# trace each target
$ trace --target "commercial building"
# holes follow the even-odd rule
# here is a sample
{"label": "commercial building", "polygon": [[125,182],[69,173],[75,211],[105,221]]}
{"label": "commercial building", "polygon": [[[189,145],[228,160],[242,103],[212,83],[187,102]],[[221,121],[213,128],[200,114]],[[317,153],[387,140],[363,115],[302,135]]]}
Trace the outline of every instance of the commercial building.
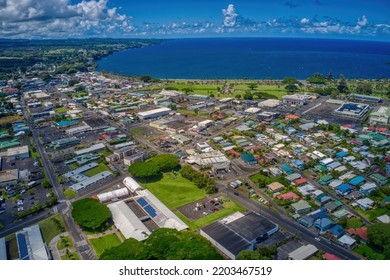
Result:
{"label": "commercial building", "polygon": [[95,162],[93,162],[82,166],[78,168],[68,172],[62,175],[65,177],[68,178],[68,179],[78,175],[89,170],[94,168],[98,166],[99,165]]}
{"label": "commercial building", "polygon": [[111,172],[107,171],[104,171],[96,175],[89,177],[86,179],[71,186],[69,187],[75,191],[79,191],[89,187],[112,176],[113,175]]}
{"label": "commercial building", "polygon": [[16,233],[17,244],[19,253],[19,260],[49,260],[49,256],[48,251],[43,240],[39,226],[40,225],[36,225],[26,228]]}
{"label": "commercial building", "polygon": [[213,223],[200,229],[200,234],[206,238],[216,247],[230,258],[234,260],[242,250],[254,250],[255,246],[262,241],[266,240],[271,235],[277,232],[279,228],[278,225],[273,223],[262,216],[254,213],[244,215],[240,213],[237,213],[222,220]]}
{"label": "commercial building", "polygon": [[149,155],[147,151],[145,149],[134,154],[129,156],[125,156],[123,159],[123,163],[128,166],[129,166],[137,162],[141,162],[145,161],[148,157]]}
{"label": "commercial building", "polygon": [[7,158],[10,159],[14,160],[17,159],[29,158],[30,157],[29,153],[29,149],[28,145],[24,145],[24,146],[15,147],[13,148],[9,148],[7,151]]}
{"label": "commercial building", "polygon": [[172,111],[171,109],[163,107],[164,108],[160,108],[152,110],[141,112],[137,113],[137,117],[142,120],[156,118],[167,115]]}
{"label": "commercial building", "polygon": [[123,183],[130,191],[134,193],[135,192],[143,189],[134,179],[130,177],[126,177],[123,181]]}
{"label": "commercial building", "polygon": [[200,154],[197,154],[189,156],[186,160],[187,163],[192,164],[196,164],[202,167],[209,166],[216,164],[225,163],[229,163],[230,161],[226,157],[226,156],[219,151],[214,151],[212,152],[204,153]]}
{"label": "commercial building", "polygon": [[126,239],[133,238],[139,241],[143,241],[143,240],[147,239],[150,234],[149,230],[135,214],[126,204],[126,203],[122,201],[107,205],[112,213],[112,218],[115,225],[120,231]]}
{"label": "commercial building", "polygon": [[267,99],[267,100],[259,102],[258,105],[258,107],[263,108],[274,108],[280,105],[280,100],[274,99]]}
{"label": "commercial building", "polygon": [[126,188],[123,188],[116,190],[100,194],[97,195],[97,199],[98,198],[100,202],[105,203],[111,201],[116,201],[118,200],[129,196],[129,190]]}
{"label": "commercial building", "polygon": [[105,149],[105,145],[103,143],[100,143],[93,145],[85,149],[75,151],[74,153],[79,156],[80,155],[81,155],[94,152],[99,151],[103,149]]}
{"label": "commercial building", "polygon": [[10,141],[4,141],[0,142],[0,151],[4,149],[6,149],[20,145],[20,142],[14,139]]}
{"label": "commercial building", "polygon": [[282,99],[284,104],[299,105],[301,106],[306,105],[311,96],[303,94],[295,94],[293,95],[284,95]]}
{"label": "commercial building", "polygon": [[372,125],[383,125],[385,126],[389,124],[390,122],[390,107],[380,106],[381,107],[376,107],[370,114],[369,119],[369,123]]}
{"label": "commercial building", "polygon": [[344,103],[338,108],[334,111],[336,114],[341,115],[346,117],[357,118],[361,118],[368,112],[369,108],[369,106],[365,104],[357,103],[348,102]]}
{"label": "commercial building", "polygon": [[46,117],[54,117],[56,113],[54,112],[56,111],[42,111],[44,112],[35,113],[31,114],[32,119],[38,119]]}
{"label": "commercial building", "polygon": [[290,253],[289,252],[288,259],[291,260],[305,260],[316,254],[318,251],[318,249],[314,246],[315,245],[310,244],[302,246],[295,250]]}
{"label": "commercial building", "polygon": [[65,138],[57,140],[52,142],[52,147],[57,150],[66,148],[80,144],[80,139],[76,137],[68,137],[70,138]]}
{"label": "commercial building", "polygon": [[11,170],[6,170],[0,171],[0,186],[15,185],[18,183],[19,177],[19,173],[18,169],[9,169]]}

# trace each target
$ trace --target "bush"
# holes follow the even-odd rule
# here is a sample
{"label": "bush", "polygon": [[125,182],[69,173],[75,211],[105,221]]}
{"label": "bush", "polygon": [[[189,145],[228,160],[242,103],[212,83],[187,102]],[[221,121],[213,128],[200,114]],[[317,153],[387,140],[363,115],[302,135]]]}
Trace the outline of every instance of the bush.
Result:
{"label": "bush", "polygon": [[90,198],[86,198],[77,201],[72,204],[73,205],[72,216],[77,224],[84,229],[91,231],[103,231],[108,226],[108,222],[111,217],[111,214],[107,206],[94,199]]}

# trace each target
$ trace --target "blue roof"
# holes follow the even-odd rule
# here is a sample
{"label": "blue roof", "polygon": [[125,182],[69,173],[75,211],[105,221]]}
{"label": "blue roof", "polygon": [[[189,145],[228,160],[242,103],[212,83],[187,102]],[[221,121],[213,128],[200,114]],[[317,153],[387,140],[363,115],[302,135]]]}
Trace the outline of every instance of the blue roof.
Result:
{"label": "blue roof", "polygon": [[299,160],[294,160],[291,162],[295,165],[302,165],[305,163],[303,161]]}
{"label": "blue roof", "polygon": [[19,252],[19,259],[24,260],[29,260],[29,256],[28,251],[26,238],[24,233],[16,233],[17,241]]}
{"label": "blue roof", "polygon": [[354,186],[356,186],[365,181],[365,178],[362,176],[358,176],[349,181],[349,185],[350,184]]}
{"label": "blue roof", "polygon": [[336,187],[335,189],[342,193],[350,192],[351,190],[351,186],[348,184],[344,184],[346,183],[342,184]]}
{"label": "blue roof", "polygon": [[332,234],[336,237],[340,237],[344,232],[344,231],[343,227],[339,225],[336,225],[334,226],[329,230],[331,234]]}
{"label": "blue roof", "polygon": [[348,155],[348,152],[344,151],[341,151],[335,154],[337,155],[335,156],[340,157],[344,157]]}
{"label": "blue roof", "polygon": [[240,156],[243,161],[247,162],[251,162],[256,161],[256,160],[253,155],[246,153],[242,154],[240,155],[242,156]]}
{"label": "blue roof", "polygon": [[291,172],[293,172],[292,166],[291,168],[289,165],[285,164],[280,164],[280,168],[284,171],[288,173]]}
{"label": "blue roof", "polygon": [[386,173],[389,174],[390,174],[390,164],[387,164],[386,167]]}
{"label": "blue roof", "polygon": [[57,122],[56,125],[60,127],[70,126],[71,125],[77,123],[77,120],[62,120],[64,121]]}
{"label": "blue roof", "polygon": [[334,224],[334,222],[328,218],[326,216],[325,218],[321,218],[316,220],[315,223],[316,227],[323,229],[324,228],[329,227],[329,226]]}

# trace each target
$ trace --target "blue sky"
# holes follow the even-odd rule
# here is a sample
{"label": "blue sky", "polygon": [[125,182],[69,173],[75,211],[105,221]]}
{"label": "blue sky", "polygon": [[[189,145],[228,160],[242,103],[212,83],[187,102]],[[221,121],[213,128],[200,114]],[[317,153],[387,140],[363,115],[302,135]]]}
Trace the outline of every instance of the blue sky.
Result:
{"label": "blue sky", "polygon": [[347,38],[390,41],[390,0],[384,0],[257,0],[188,0],[177,1],[171,0],[145,0],[141,1],[121,0],[0,0],[0,37],[7,38],[56,38],[79,37],[159,37],[163,38],[178,37],[258,36]]}

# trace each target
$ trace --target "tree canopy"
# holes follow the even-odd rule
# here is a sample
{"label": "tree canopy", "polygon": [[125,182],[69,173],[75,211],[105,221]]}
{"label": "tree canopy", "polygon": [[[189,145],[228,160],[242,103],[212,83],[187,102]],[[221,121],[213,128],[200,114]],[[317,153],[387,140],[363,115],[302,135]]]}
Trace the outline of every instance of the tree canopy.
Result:
{"label": "tree canopy", "polygon": [[108,207],[97,200],[90,198],[86,198],[74,202],[72,205],[73,206],[72,215],[76,223],[84,229],[92,231],[102,231],[108,226],[108,222],[111,217],[111,214]]}
{"label": "tree canopy", "polygon": [[368,229],[368,239],[369,243],[377,247],[383,251],[385,258],[386,259],[390,259],[390,224],[378,223],[369,226]]}
{"label": "tree canopy", "polygon": [[107,260],[219,260],[223,258],[210,243],[210,242],[198,234],[191,232],[180,232],[174,229],[161,228],[152,232],[148,239],[143,243],[131,238],[127,240],[119,246],[108,249],[101,255],[100,259]]}
{"label": "tree canopy", "polygon": [[169,172],[179,167],[179,159],[175,156],[171,154],[161,154],[156,156],[145,162],[141,162],[132,164],[128,169],[129,173],[134,177],[141,179],[150,178],[158,176],[162,172]]}
{"label": "tree canopy", "polygon": [[183,177],[195,183],[195,184],[198,188],[203,189],[209,194],[211,193],[215,193],[217,191],[216,187],[216,183],[214,179],[211,178],[207,175],[203,173],[199,172],[195,170],[190,166],[188,165],[184,165],[180,171]]}

